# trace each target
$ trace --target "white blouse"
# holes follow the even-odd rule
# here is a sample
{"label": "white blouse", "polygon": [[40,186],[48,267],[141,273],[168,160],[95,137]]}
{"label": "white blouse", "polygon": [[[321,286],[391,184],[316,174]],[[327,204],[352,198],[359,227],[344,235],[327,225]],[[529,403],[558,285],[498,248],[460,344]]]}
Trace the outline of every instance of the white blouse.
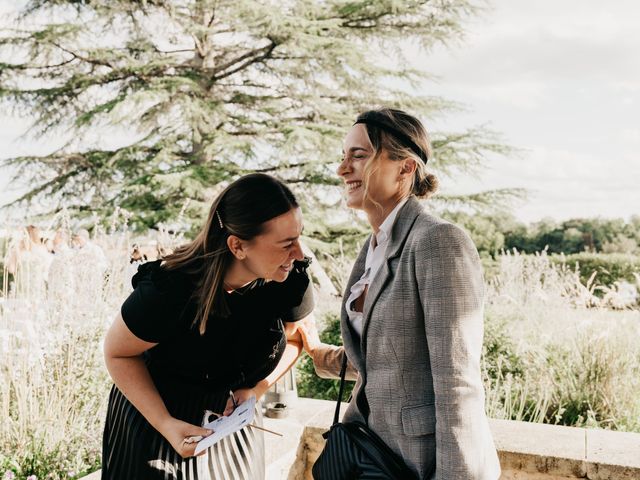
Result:
{"label": "white blouse", "polygon": [[381,225],[377,234],[373,236],[369,244],[365,262],[365,269],[363,274],[359,280],[352,285],[349,296],[346,303],[346,309],[348,318],[356,332],[361,336],[363,329],[363,312],[358,312],[354,310],[355,302],[363,293],[368,285],[372,283],[386,257],[386,249],[389,242],[391,231],[399,210],[406,202],[408,198],[403,199],[405,200],[400,201],[385,219]]}

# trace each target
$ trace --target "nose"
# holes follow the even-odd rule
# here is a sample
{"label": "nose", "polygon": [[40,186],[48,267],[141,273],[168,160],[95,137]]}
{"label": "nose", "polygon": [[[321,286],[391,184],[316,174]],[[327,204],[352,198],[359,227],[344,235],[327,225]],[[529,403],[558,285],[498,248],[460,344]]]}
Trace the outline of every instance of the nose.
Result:
{"label": "nose", "polygon": [[346,155],[340,163],[337,168],[336,172],[338,176],[343,176],[348,173],[351,167],[351,161],[347,159]]}
{"label": "nose", "polygon": [[304,259],[304,255],[299,240],[295,240],[294,243],[293,247],[290,254],[293,259],[298,260],[302,260]]}

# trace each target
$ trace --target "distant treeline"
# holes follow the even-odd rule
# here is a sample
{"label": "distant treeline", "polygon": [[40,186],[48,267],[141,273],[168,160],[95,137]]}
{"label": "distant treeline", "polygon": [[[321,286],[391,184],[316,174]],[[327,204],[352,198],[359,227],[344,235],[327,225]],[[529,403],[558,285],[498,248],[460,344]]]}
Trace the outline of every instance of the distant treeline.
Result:
{"label": "distant treeline", "polygon": [[622,219],[611,219],[595,218],[575,219],[559,222],[549,219],[545,219],[528,225],[518,221],[512,216],[507,214],[487,215],[474,215],[463,212],[447,212],[444,217],[468,230],[482,256],[494,256],[502,250],[516,249],[521,252],[532,253],[546,249],[550,253],[560,253],[571,254],[583,252],[640,254],[640,215],[635,215],[627,222]]}

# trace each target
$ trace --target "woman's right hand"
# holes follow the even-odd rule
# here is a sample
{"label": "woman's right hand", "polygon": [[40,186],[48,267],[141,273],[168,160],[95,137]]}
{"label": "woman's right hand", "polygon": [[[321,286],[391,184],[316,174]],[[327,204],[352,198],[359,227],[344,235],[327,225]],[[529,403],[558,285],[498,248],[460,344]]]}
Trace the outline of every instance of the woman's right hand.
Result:
{"label": "woman's right hand", "polygon": [[[160,432],[176,451],[180,455],[184,458],[193,457],[199,440],[198,438],[193,438],[191,444],[186,441],[190,437],[201,437],[203,438],[212,434],[212,430],[199,427],[172,417],[164,423]],[[198,455],[204,454],[204,451]]]}
{"label": "woman's right hand", "polygon": [[321,342],[315,321],[313,316],[309,316],[298,322],[297,321],[298,331],[302,339],[304,350],[312,357],[316,349],[322,346],[323,343]]}

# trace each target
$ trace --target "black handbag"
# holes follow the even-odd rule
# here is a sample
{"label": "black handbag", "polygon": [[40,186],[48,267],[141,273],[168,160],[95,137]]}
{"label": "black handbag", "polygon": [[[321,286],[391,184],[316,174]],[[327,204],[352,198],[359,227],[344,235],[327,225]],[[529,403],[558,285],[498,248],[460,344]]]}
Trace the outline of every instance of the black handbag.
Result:
{"label": "black handbag", "polygon": [[326,440],[326,445],[312,468],[312,472],[314,480],[334,480],[367,479],[417,480],[416,474],[408,468],[402,459],[385,444],[383,440],[364,424],[360,422],[338,422],[342,397],[344,388],[347,359],[345,354],[340,375],[341,380],[333,424],[329,430],[322,435]]}

